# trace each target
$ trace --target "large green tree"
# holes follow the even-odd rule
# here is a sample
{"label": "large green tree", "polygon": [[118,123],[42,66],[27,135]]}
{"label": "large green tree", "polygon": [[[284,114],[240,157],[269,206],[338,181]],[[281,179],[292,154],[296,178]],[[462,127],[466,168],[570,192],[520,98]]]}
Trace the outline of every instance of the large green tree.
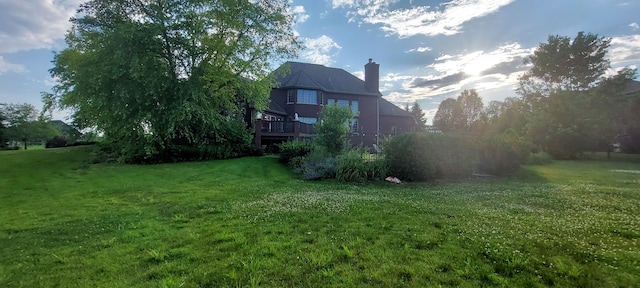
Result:
{"label": "large green tree", "polygon": [[602,132],[616,129],[610,125],[612,113],[620,113],[619,106],[614,104],[619,101],[614,99],[620,96],[620,86],[613,87],[614,80],[604,77],[610,62],[605,58],[611,39],[588,33],[581,32],[574,38],[559,36],[549,36],[547,43],[541,43],[536,49],[533,54],[525,59],[525,63],[533,66],[521,77],[517,91],[530,108],[531,112],[525,132],[531,142],[538,145],[556,157],[570,158],[583,151],[593,149],[600,142],[611,141],[611,134]]}
{"label": "large green tree", "polygon": [[609,61],[605,58],[607,50],[611,42],[611,38],[600,37],[596,34],[579,32],[574,39],[564,36],[550,35],[546,43],[540,43],[533,54],[525,58],[524,63],[532,65],[531,69],[524,74],[521,78],[518,92],[522,95],[536,95],[547,96],[557,90],[570,91],[583,91],[595,87],[609,68]]}
{"label": "large green tree", "polygon": [[465,90],[455,99],[450,98],[442,101],[434,118],[433,125],[444,132],[471,132],[482,117],[483,109],[483,103],[477,92],[473,89],[471,90]]}
{"label": "large green tree", "polygon": [[243,109],[249,105],[259,110],[267,106],[270,88],[275,84],[269,63],[295,55],[300,47],[292,28],[293,19],[286,0],[240,0],[236,1],[188,0],[92,0],[81,5],[77,18],[71,19],[72,26],[66,38],[68,47],[55,55],[51,75],[60,81],[52,93],[46,93],[43,98],[48,108],[67,108],[72,110],[75,125],[81,128],[91,127],[103,132],[106,140],[111,142],[126,162],[150,162],[184,160],[235,156],[250,143],[250,136],[241,121]]}
{"label": "large green tree", "polygon": [[433,124],[438,129],[443,132],[452,132],[461,130],[464,124],[461,122],[462,116],[462,109],[456,99],[451,98],[447,98],[441,102],[436,113],[434,117]]}
{"label": "large green tree", "polygon": [[483,109],[483,104],[482,100],[475,89],[469,90],[464,90],[458,97],[456,101],[460,107],[461,111],[460,119],[458,121],[464,130],[471,131],[475,123],[480,120],[482,115]]}

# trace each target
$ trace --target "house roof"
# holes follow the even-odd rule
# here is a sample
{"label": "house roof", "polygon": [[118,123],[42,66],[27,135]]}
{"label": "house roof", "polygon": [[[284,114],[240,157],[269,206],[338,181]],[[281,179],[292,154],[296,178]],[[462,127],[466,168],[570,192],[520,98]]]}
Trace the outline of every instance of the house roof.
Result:
{"label": "house roof", "polygon": [[365,82],[352,74],[342,69],[328,67],[321,65],[288,61],[277,70],[282,69],[284,65],[289,65],[290,73],[284,76],[278,75],[276,81],[280,83],[279,88],[295,87],[296,88],[321,90],[326,92],[378,96],[383,95],[379,92],[373,93],[365,90]]}
{"label": "house roof", "polygon": [[383,98],[380,98],[379,107],[379,111],[380,115],[390,116],[407,117],[412,117],[414,116],[407,111],[402,109],[390,102]]}
{"label": "house roof", "polygon": [[266,110],[268,112],[275,113],[273,114],[287,115],[286,111],[279,105],[275,102],[274,101],[270,101],[269,106]]}
{"label": "house roof", "polygon": [[624,93],[626,94],[630,94],[635,93],[640,91],[640,81],[630,80],[628,82],[627,80],[626,87]]}

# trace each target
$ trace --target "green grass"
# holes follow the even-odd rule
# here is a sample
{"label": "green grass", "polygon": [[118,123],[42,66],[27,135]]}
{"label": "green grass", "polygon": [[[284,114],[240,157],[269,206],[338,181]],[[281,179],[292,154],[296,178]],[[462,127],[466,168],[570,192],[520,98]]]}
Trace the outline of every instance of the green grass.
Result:
{"label": "green grass", "polygon": [[629,172],[640,170],[640,163],[620,161],[558,161],[551,165],[526,167],[521,174],[510,178],[433,185],[376,183],[370,184],[346,184],[329,181],[307,182],[298,179],[272,157],[248,158],[219,161],[144,166],[107,164],[89,164],[91,147],[73,147],[58,149],[0,152],[0,287],[253,287],[406,286],[421,287],[460,286],[531,287],[552,285],[574,287],[637,287],[640,280],[640,175]]}

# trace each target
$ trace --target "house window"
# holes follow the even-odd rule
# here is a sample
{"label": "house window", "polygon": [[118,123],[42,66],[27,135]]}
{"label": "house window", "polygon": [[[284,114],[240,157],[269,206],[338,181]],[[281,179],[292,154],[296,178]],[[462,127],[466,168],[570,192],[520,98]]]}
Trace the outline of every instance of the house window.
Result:
{"label": "house window", "polygon": [[334,99],[327,99],[327,105],[331,105],[335,103],[336,100]]}
{"label": "house window", "polygon": [[319,92],[319,98],[320,98],[318,103],[323,104],[324,102],[324,94],[323,92]]}
{"label": "house window", "polygon": [[301,89],[297,90],[297,103],[300,104],[318,104],[318,92],[314,90],[308,90]]}
{"label": "house window", "polygon": [[315,124],[317,122],[317,118],[309,117],[298,117],[299,121],[302,123],[311,124]]}
{"label": "house window", "polygon": [[348,107],[349,105],[349,100],[337,100],[336,102],[338,107]]}
{"label": "house window", "polygon": [[359,119],[357,118],[353,118],[351,121],[351,132],[358,132],[359,130]]}
{"label": "house window", "polygon": [[358,101],[351,101],[351,109],[353,114],[355,115],[359,115],[359,105]]}
{"label": "house window", "polygon": [[287,103],[289,104],[294,103],[294,90],[288,90],[287,93]]}

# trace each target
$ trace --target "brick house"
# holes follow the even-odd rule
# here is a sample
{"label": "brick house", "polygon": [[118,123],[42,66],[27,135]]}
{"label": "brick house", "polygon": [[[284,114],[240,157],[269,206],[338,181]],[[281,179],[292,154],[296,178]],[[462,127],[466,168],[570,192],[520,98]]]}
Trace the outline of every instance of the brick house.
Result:
{"label": "brick house", "polygon": [[348,136],[351,145],[357,146],[374,147],[382,138],[413,131],[416,123],[412,115],[383,98],[379,90],[379,65],[370,59],[365,66],[365,77],[364,81],[342,69],[327,67],[322,65],[294,62],[288,62],[284,65],[289,65],[290,73],[277,79],[279,86],[272,89],[270,96],[271,101],[268,109],[257,115],[255,123],[255,144],[260,147],[264,145],[268,147],[287,140],[309,138],[313,136],[313,125],[322,119],[322,110],[325,105],[335,103],[339,106],[351,107],[355,116],[350,122],[350,132]]}

